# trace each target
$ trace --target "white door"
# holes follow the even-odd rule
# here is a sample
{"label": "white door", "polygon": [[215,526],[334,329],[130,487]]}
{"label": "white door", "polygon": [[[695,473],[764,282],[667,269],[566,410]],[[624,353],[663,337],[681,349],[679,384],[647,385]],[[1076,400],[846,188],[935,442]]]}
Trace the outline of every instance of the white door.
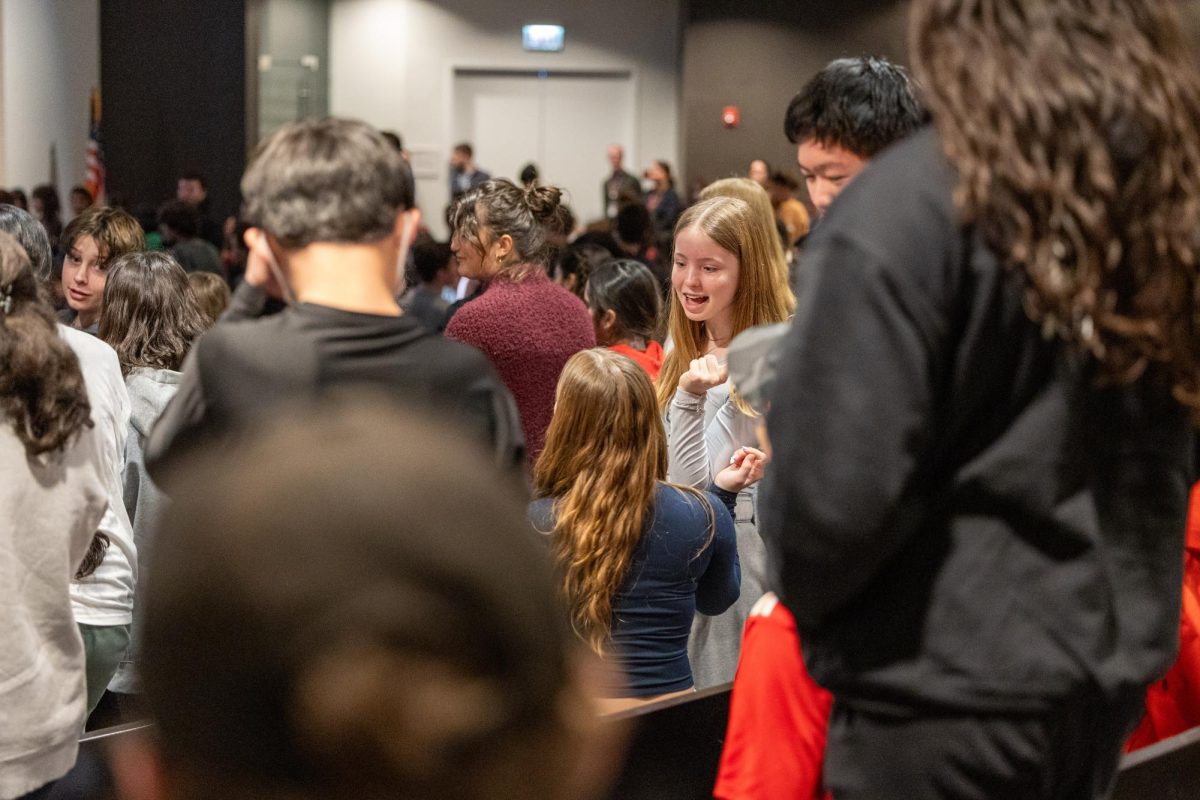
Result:
{"label": "white door", "polygon": [[581,224],[602,217],[602,184],[608,174],[607,147],[615,143],[626,147],[626,170],[640,172],[634,150],[635,96],[632,78],[626,73],[512,72],[471,72],[455,74],[454,141],[468,141],[473,145],[476,163],[494,176],[516,181],[524,164],[536,163],[543,183],[564,188],[568,202]]}

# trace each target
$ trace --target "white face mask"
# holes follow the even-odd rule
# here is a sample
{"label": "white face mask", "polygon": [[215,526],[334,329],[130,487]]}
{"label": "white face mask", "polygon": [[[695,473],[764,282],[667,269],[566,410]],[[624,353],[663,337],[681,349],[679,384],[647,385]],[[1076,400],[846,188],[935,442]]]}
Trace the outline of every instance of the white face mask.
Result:
{"label": "white face mask", "polygon": [[411,244],[420,221],[420,210],[413,209],[405,213],[407,218],[402,227],[400,244],[397,256],[394,292],[396,297],[402,296],[406,288],[405,280],[408,257],[411,248]]}
{"label": "white face mask", "polygon": [[289,306],[296,305],[296,299],[291,287],[275,257],[267,239],[266,231],[262,231],[258,240],[259,256],[265,259],[270,270],[281,292],[283,301]]}

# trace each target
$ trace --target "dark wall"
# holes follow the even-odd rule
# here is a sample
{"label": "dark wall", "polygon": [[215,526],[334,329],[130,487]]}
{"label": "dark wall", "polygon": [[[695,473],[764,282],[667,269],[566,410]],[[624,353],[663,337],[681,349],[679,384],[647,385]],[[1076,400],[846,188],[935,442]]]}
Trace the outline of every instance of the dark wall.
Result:
{"label": "dark wall", "polygon": [[123,195],[132,203],[157,203],[174,196],[176,180],[183,170],[198,169],[208,180],[212,214],[221,216],[237,211],[239,182],[246,154],[245,115],[246,80],[245,53],[246,1],[236,0],[100,0],[101,87],[104,104],[103,126],[109,193]]}
{"label": "dark wall", "polygon": [[[900,63],[905,63],[907,1],[895,0],[750,0],[730,4],[725,0],[690,0],[685,11],[682,78],[682,119],[685,162],[689,185],[745,172],[751,159],[761,158],[798,176],[795,147],[788,142],[783,132],[783,118],[788,102],[807,80],[833,58],[863,55],[881,55]],[[731,105],[740,107],[741,127],[728,130],[721,121],[722,108]]]}

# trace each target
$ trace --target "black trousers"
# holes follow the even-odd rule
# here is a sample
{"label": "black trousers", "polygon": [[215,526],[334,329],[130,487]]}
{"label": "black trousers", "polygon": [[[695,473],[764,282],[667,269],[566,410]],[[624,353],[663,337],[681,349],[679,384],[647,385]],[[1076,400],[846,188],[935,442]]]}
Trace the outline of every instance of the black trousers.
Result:
{"label": "black trousers", "polygon": [[867,712],[835,702],[830,722],[824,775],[835,800],[881,800],[888,797],[909,800],[1101,800],[1110,796],[1123,744],[1142,714],[1143,693],[1117,702],[1103,700],[1095,693],[1063,701],[1042,714],[972,715],[920,714],[891,716]]}

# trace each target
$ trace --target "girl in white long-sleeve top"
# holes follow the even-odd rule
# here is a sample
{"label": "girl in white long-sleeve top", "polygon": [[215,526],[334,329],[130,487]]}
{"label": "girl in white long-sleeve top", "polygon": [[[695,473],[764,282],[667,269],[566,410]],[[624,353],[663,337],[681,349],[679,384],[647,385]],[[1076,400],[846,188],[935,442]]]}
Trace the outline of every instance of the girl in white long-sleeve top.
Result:
{"label": "girl in white long-sleeve top", "polygon": [[[656,389],[668,428],[669,481],[702,489],[742,447],[758,447],[754,412],[730,390],[724,363],[729,343],[739,332],[756,325],[786,321],[794,307],[794,297],[775,258],[773,222],[760,218],[744,200],[721,196],[697,204],[685,211],[676,228],[668,329],[674,346],[666,356]],[[688,652],[697,690],[733,679],[744,620],[765,589],[765,550],[756,525],[754,487],[739,494],[736,506],[737,539],[742,568],[742,588],[740,600],[720,617],[695,619]]]}

